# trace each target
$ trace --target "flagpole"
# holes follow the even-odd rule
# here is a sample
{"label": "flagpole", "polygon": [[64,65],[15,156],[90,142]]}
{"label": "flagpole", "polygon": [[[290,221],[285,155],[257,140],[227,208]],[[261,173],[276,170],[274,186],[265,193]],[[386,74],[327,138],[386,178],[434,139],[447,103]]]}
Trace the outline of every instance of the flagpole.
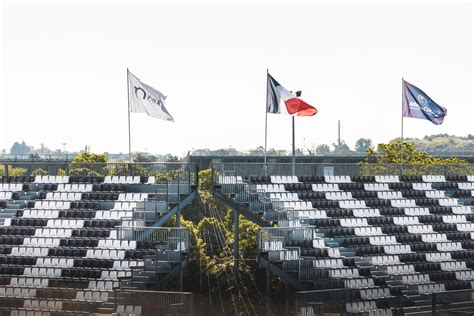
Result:
{"label": "flagpole", "polygon": [[[267,126],[268,114],[268,110],[267,108],[268,104],[266,104],[265,108],[265,132],[264,151],[264,172],[266,176],[267,174]],[[267,94],[266,99],[267,99],[266,103],[268,102],[268,67],[267,69],[267,79],[266,77],[267,83]]]}
{"label": "flagpole", "polygon": [[128,126],[129,144],[129,162],[132,162],[131,145],[131,132],[130,113],[130,106],[129,85],[129,71],[127,67],[127,99],[128,117]]}
{"label": "flagpole", "polygon": [[292,116],[292,175],[295,176],[295,118],[296,117]]}
{"label": "flagpole", "polygon": [[402,76],[402,100],[401,123],[401,146],[400,150],[401,158],[400,162],[401,170],[401,175],[403,175],[403,149],[404,133],[404,125],[403,106],[403,91],[404,87],[403,82],[404,80]]}

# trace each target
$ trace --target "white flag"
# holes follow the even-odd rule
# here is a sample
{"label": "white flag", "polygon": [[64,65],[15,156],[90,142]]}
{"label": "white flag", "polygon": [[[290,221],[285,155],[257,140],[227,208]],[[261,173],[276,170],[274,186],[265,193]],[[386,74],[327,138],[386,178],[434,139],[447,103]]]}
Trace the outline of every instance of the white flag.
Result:
{"label": "white flag", "polygon": [[174,120],[165,107],[164,104],[166,97],[159,91],[148,85],[143,83],[134,75],[128,71],[129,94],[129,108],[130,112],[141,113],[145,113],[150,116],[164,120],[174,122]]}

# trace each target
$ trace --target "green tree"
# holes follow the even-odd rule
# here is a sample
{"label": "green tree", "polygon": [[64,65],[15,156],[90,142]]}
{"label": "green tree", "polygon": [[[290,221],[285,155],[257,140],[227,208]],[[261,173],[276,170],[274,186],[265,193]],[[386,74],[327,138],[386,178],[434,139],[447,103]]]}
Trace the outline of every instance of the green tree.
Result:
{"label": "green tree", "polygon": [[85,152],[78,155],[73,159],[71,163],[76,164],[82,164],[101,163],[105,163],[109,160],[108,159],[104,154],[97,154],[86,152]]}
{"label": "green tree", "polygon": [[213,188],[211,188],[212,176],[212,170],[210,169],[207,169],[199,171],[199,184],[198,186],[199,190],[205,191],[209,191]]}
{"label": "green tree", "polygon": [[85,152],[78,155],[71,161],[70,166],[70,170],[69,174],[72,175],[93,176],[97,176],[101,175],[103,176],[108,175],[107,165],[108,159],[106,155],[102,154],[97,154]]}
{"label": "green tree", "polygon": [[37,168],[39,169],[35,169],[32,173],[33,176],[41,176],[48,175],[48,172],[45,170],[41,168]]}
{"label": "green tree", "polygon": [[372,147],[372,140],[368,138],[360,138],[360,139],[356,141],[355,147],[355,151],[359,153],[364,153],[368,150],[367,149]]}
{"label": "green tree", "polygon": [[352,152],[348,146],[345,142],[346,141],[341,141],[341,143],[339,144],[333,144],[334,149],[333,153],[336,154],[348,154],[352,153]]}
{"label": "green tree", "polygon": [[473,173],[473,169],[466,161],[454,157],[448,158],[442,158],[434,157],[422,151],[417,151],[416,146],[408,142],[394,141],[387,144],[378,144],[376,149],[369,148],[365,159],[361,164],[361,175],[388,174],[418,175],[429,174],[469,174]]}
{"label": "green tree", "polygon": [[27,170],[26,168],[16,167],[9,166],[8,171],[9,169],[9,175],[12,176],[23,176],[27,174]]}
{"label": "green tree", "polygon": [[316,147],[315,152],[318,155],[330,155],[331,153],[330,147],[326,144],[321,144]]}

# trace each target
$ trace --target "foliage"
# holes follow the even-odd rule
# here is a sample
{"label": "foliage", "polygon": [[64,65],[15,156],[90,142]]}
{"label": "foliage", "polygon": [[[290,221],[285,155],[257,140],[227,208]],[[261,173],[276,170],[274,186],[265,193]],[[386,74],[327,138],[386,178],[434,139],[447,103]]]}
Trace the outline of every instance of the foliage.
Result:
{"label": "foliage", "polygon": [[210,169],[207,169],[199,171],[199,182],[198,186],[199,190],[205,191],[209,191],[213,188],[211,188],[212,184],[212,170]]}
{"label": "foliage", "polygon": [[94,170],[88,169],[90,168],[86,168],[82,167],[84,168],[71,168],[69,171],[69,175],[72,176],[101,176],[101,174]]}
{"label": "foliage", "polygon": [[345,142],[346,141],[341,141],[341,143],[339,144],[332,144],[334,148],[333,154],[337,154],[339,155],[344,154],[348,154],[352,153],[352,152],[349,147]]}
{"label": "foliage", "polygon": [[133,155],[133,161],[136,162],[152,162],[157,161],[157,157],[151,154],[144,152],[138,152],[134,154]]}
{"label": "foliage", "polygon": [[57,172],[57,175],[60,176],[65,176],[66,174],[65,170],[61,168],[59,168]]}
{"label": "foliage", "polygon": [[439,174],[452,174],[473,173],[473,168],[466,161],[454,157],[446,158],[433,157],[425,152],[417,151],[416,146],[408,142],[396,141],[386,144],[378,144],[376,149],[368,148],[365,160],[360,164],[361,170],[361,175],[401,174],[406,175]]}
{"label": "foliage", "polygon": [[474,135],[469,134],[465,137],[461,137],[452,135],[444,134],[436,134],[434,135],[428,135],[420,139],[407,139],[407,141],[415,145],[418,150],[426,151],[431,152],[441,152],[445,151],[450,152],[474,152]]}
{"label": "foliage", "polygon": [[5,169],[4,165],[0,165],[0,176],[4,176],[5,174]]}
{"label": "foliage", "polygon": [[317,155],[329,155],[331,152],[330,147],[328,145],[324,144],[321,144],[316,147],[315,151]]}
{"label": "foliage", "polygon": [[16,167],[16,168],[9,166],[8,168],[8,172],[9,176],[23,176],[27,174],[27,170],[26,168]]}
{"label": "foliage", "polygon": [[97,154],[85,152],[78,155],[71,161],[69,175],[94,176],[103,176],[108,174],[107,168],[107,164],[108,158],[103,154]]}
{"label": "foliage", "polygon": [[39,169],[35,169],[32,173],[33,176],[41,176],[48,175],[48,172],[45,170],[41,168],[37,168]]}
{"label": "foliage", "polygon": [[101,163],[105,163],[109,160],[108,159],[104,154],[97,154],[86,152],[85,152],[78,155],[73,159],[71,163],[74,164],[84,164]]}
{"label": "foliage", "polygon": [[114,164],[110,165],[107,169],[107,175],[110,176],[126,176],[130,175],[139,176],[149,176],[154,174],[153,171],[146,167],[146,165],[135,164],[121,163],[117,163],[119,164]]}
{"label": "foliage", "polygon": [[368,150],[367,149],[372,147],[372,140],[367,138],[360,138],[360,139],[356,141],[355,147],[355,151],[359,153],[364,153]]}

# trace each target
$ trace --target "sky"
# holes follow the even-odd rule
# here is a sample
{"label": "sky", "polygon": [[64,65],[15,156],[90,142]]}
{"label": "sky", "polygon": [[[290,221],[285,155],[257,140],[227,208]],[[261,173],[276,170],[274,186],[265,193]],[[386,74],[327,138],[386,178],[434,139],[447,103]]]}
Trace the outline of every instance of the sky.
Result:
{"label": "sky", "polygon": [[[131,114],[132,150],[181,155],[198,148],[226,148],[249,149],[264,145],[266,82],[266,70],[288,90],[302,90],[302,99],[319,109],[317,116],[296,118],[296,147],[307,148],[319,144],[331,144],[337,141],[337,120],[341,121],[341,137],[351,148],[360,137],[370,138],[376,143],[388,141],[401,135],[401,78],[423,89],[435,101],[449,110],[443,125],[436,126],[426,120],[404,119],[404,137],[421,137],[428,134],[448,133],[462,136],[474,133],[473,76],[473,7],[471,2],[449,1],[351,2],[331,1],[243,1],[239,2],[165,1],[2,1],[1,10],[0,120],[0,148],[9,150],[14,141],[23,141],[36,147],[43,143],[49,147],[75,151],[90,145],[92,152],[128,152],[127,68],[143,81],[167,95],[166,106],[176,121],[172,123],[135,113]],[[268,114],[268,148],[291,149],[291,116]]]}

